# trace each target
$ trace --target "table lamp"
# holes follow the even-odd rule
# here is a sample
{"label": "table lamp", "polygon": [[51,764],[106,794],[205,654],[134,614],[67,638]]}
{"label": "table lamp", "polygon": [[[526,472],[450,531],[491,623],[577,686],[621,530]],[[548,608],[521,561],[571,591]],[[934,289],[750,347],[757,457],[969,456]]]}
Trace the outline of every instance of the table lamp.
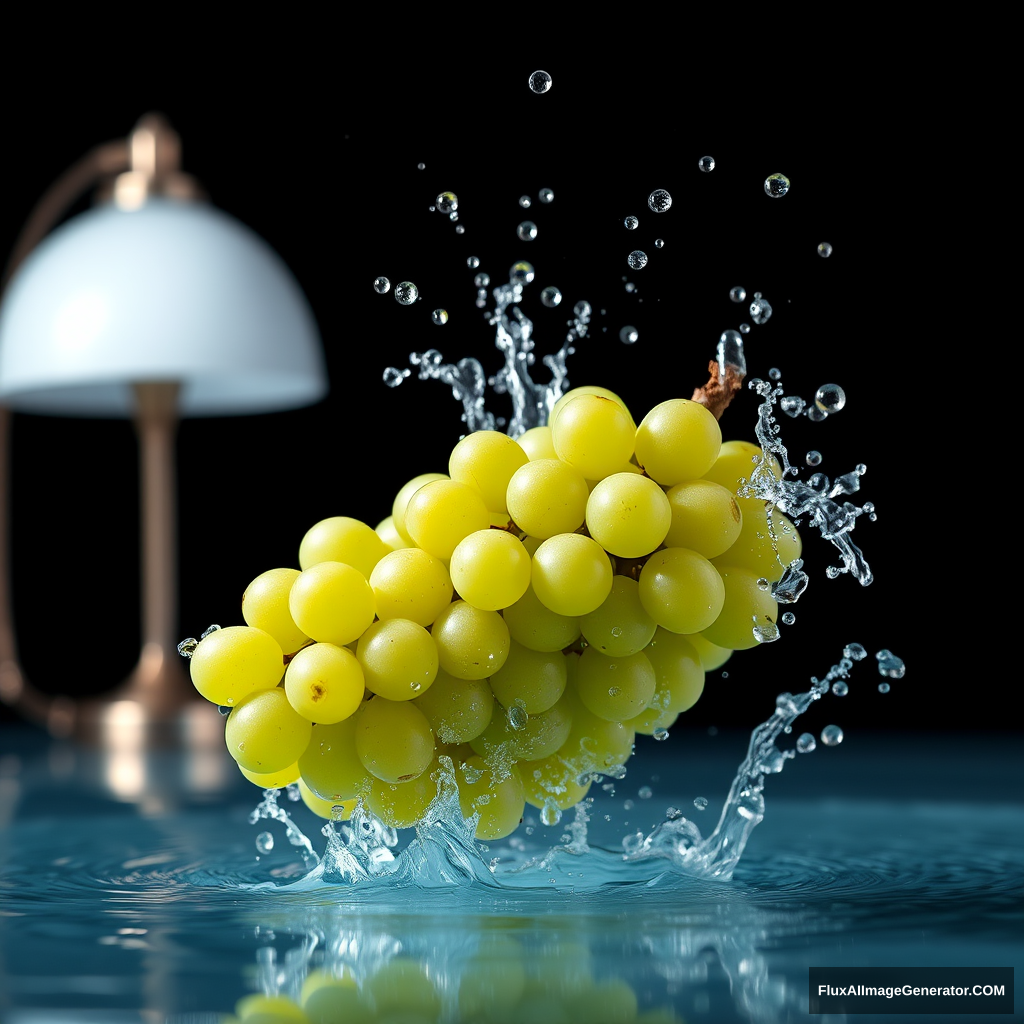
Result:
{"label": "table lamp", "polygon": [[[248,227],[208,203],[195,180],[180,171],[180,140],[161,115],[142,117],[127,140],[102,144],[69,169],[41,199],[12,252],[0,295],[0,492],[8,491],[9,423],[11,410],[58,416],[134,418],[139,442],[142,530],[142,648],[131,676],[108,696],[88,700],[49,696],[27,679],[18,661],[9,588],[7,495],[0,495],[0,699],[59,735],[163,737],[223,737],[223,728],[214,708],[195,694],[176,645],[177,590],[175,436],[178,417],[256,414],[301,407],[321,400],[327,392],[325,364],[317,325],[302,290],[282,259]],[[98,189],[93,207],[55,227],[62,215],[91,188]]]}

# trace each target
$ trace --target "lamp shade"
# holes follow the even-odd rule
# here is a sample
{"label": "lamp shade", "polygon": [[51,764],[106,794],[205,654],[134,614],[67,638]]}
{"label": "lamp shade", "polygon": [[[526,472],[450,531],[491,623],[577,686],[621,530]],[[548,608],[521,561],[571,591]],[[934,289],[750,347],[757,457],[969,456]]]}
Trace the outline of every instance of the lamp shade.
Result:
{"label": "lamp shade", "polygon": [[94,208],[57,228],[36,247],[13,277],[0,306],[0,401],[12,408],[33,413],[128,418],[134,414],[133,382],[175,381],[180,384],[178,415],[209,416],[270,412],[312,404],[327,395],[327,383],[322,346],[315,320],[300,286],[281,258],[258,236],[234,218],[205,203],[154,198],[131,212],[109,205]]}

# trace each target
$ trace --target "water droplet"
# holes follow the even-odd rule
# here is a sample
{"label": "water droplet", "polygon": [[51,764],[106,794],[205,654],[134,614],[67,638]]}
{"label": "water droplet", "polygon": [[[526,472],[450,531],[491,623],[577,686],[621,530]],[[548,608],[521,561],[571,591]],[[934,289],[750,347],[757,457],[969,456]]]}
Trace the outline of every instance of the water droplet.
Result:
{"label": "water droplet", "polygon": [[474,283],[477,288],[486,288],[490,283],[490,278],[488,274],[484,272],[481,272],[474,277]]}
{"label": "water droplet", "polygon": [[237,749],[240,753],[245,751],[245,745],[244,741],[237,743]]}
{"label": "water droplet", "polygon": [[449,191],[439,193],[435,201],[437,211],[446,214],[454,213],[458,207],[458,198],[456,194]]}
{"label": "water droplet", "polygon": [[762,591],[767,591],[770,589],[771,585],[767,579],[767,578],[762,577],[757,579],[756,584],[757,588]]}
{"label": "water droplet", "polygon": [[796,742],[796,750],[800,753],[806,753],[814,751],[817,745],[814,736],[810,733],[805,732],[799,736]]}
{"label": "water droplet", "polygon": [[627,799],[623,801],[623,808],[627,811],[632,810],[635,806],[633,801],[631,799]]}
{"label": "water droplet", "polygon": [[617,686],[612,686],[607,690],[609,696],[615,697],[621,694],[621,688]]}
{"label": "water droplet", "polygon": [[177,648],[178,653],[183,657],[190,659],[199,643],[197,639],[192,636],[178,643]]}
{"label": "water droplet", "polygon": [[827,242],[822,242],[818,244],[817,249],[818,255],[824,258],[829,257],[832,253],[833,249],[831,244]]}
{"label": "water droplet", "polygon": [[545,804],[540,813],[541,822],[546,826],[554,826],[560,822],[562,815],[561,811],[553,802]]}
{"label": "water droplet", "polygon": [[785,195],[788,191],[790,187],[790,180],[781,173],[775,173],[768,176],[764,183],[764,189],[767,195],[773,198],[777,198]]}
{"label": "water droplet", "polygon": [[825,384],[818,388],[815,397],[815,404],[817,408],[826,413],[831,414],[842,410],[847,402],[845,392],[841,386],[834,384]]}
{"label": "water droplet", "polygon": [[525,241],[531,241],[537,238],[538,232],[536,224],[531,221],[523,221],[517,227],[517,235],[520,240]]}
{"label": "water droplet", "polygon": [[624,220],[624,226],[629,230],[634,230],[639,226],[639,221],[637,217],[629,214]]}
{"label": "water droplet", "polygon": [[630,268],[636,270],[644,268],[648,261],[648,257],[643,251],[635,250],[628,255],[627,262]]}
{"label": "water droplet", "polygon": [[903,660],[894,655],[891,651],[884,649],[876,653],[879,673],[890,678],[903,678],[905,671],[905,665]]}
{"label": "water droplet", "polygon": [[398,386],[410,373],[409,369],[401,370],[394,367],[387,367],[383,373],[383,380],[386,385],[393,388]]}
{"label": "water droplet", "polygon": [[416,302],[419,296],[418,288],[415,284],[409,281],[404,281],[396,285],[394,291],[394,296],[397,302],[403,305],[410,305]]}
{"label": "water droplet", "polygon": [[663,239],[659,238],[654,241],[655,248],[659,249],[659,250],[663,248],[665,243]]}
{"label": "water droplet", "polygon": [[621,636],[623,632],[622,628],[618,626],[615,626],[611,628],[610,632],[612,636],[617,638]]}
{"label": "water droplet", "polygon": [[417,165],[417,169],[423,171],[426,167],[425,163],[421,162],[420,161]]}
{"label": "water droplet", "polygon": [[233,710],[231,706],[223,705],[225,706],[218,706],[218,711],[222,716],[226,716],[230,714],[232,710]]}
{"label": "water droplet", "polygon": [[772,308],[770,304],[762,298],[759,297],[750,303],[749,311],[754,323],[760,325],[765,323],[772,316]]}
{"label": "water droplet", "polygon": [[422,688],[422,684],[418,681],[414,680],[410,682],[410,689],[414,692],[419,692]]}
{"label": "water droplet", "polygon": [[709,804],[708,798],[702,796],[694,797],[693,804],[696,809],[702,811],[706,809]]}
{"label": "water droplet", "polygon": [[634,344],[638,339],[638,330],[632,326],[628,325],[620,329],[619,335],[620,341],[624,344]]}
{"label": "water droplet", "polygon": [[781,410],[791,417],[795,418],[800,416],[806,406],[806,402],[800,396],[786,396],[781,398],[779,403]]}
{"label": "water droplet", "polygon": [[811,467],[817,467],[822,461],[822,456],[820,452],[816,450],[809,450],[805,456],[805,464]]}
{"label": "water droplet", "polygon": [[633,293],[636,289],[635,283],[629,282],[625,284],[625,291],[628,293]]}
{"label": "water droplet", "polygon": [[464,225],[458,225],[455,229],[456,234],[464,234],[465,230]]}
{"label": "water droplet", "polygon": [[878,684],[878,691],[884,694],[890,692],[890,684],[886,682],[882,682]]}
{"label": "water droplet", "polygon": [[535,274],[534,266],[526,261],[519,261],[514,264],[510,270],[510,279],[515,282],[526,284],[530,283],[534,280]]}
{"label": "water droplet", "polygon": [[848,695],[849,689],[848,684],[842,680],[837,680],[832,686],[832,693],[839,697]]}
{"label": "water droplet", "polygon": [[373,286],[374,290],[379,294],[386,294],[390,289],[391,285],[389,279],[385,276],[379,276],[374,279]]}
{"label": "water droplet", "polygon": [[740,286],[731,287],[729,294],[730,300],[736,303],[741,303],[745,301],[746,297],[746,289]]}
{"label": "water droplet", "polygon": [[525,209],[531,207],[531,201],[530,197],[526,195],[522,195],[518,200],[520,207]]}
{"label": "water droplet", "polygon": [[852,643],[847,645],[843,649],[843,656],[854,661],[862,661],[867,655],[867,651],[860,643]]}
{"label": "water droplet", "polygon": [[780,636],[778,625],[770,620],[762,624],[755,624],[753,627],[753,633],[755,640],[759,643],[769,643],[778,640]]}
{"label": "water droplet", "polygon": [[549,188],[541,188],[538,194],[539,201],[546,204],[552,202],[554,198],[554,192]]}
{"label": "water droplet", "polygon": [[788,611],[781,616],[782,623],[788,626],[794,624],[796,620],[795,613]]}
{"label": "water droplet", "polygon": [[550,308],[554,308],[560,304],[563,298],[562,294],[558,288],[553,286],[548,286],[542,290],[540,298],[543,305]]}
{"label": "water droplet", "polygon": [[828,725],[822,729],[820,738],[823,744],[827,746],[837,746],[843,741],[844,735],[842,729],[836,725]]}
{"label": "water droplet", "polygon": [[432,321],[435,325],[445,325],[448,321],[448,314],[446,310],[442,308],[438,308],[431,313]]}
{"label": "water droplet", "polygon": [[650,799],[653,794],[651,787],[644,785],[638,791],[638,796],[642,799]]}
{"label": "water droplet", "polygon": [[653,739],[657,741],[663,741],[667,739],[669,735],[668,730],[662,727],[657,727],[653,732]]}
{"label": "water droplet", "polygon": [[507,709],[507,721],[511,728],[517,731],[522,730],[526,725],[528,721],[528,714],[522,705],[514,704]]}
{"label": "water droplet", "polygon": [[542,94],[548,92],[552,85],[552,76],[544,70],[536,70],[529,77],[529,87],[532,92],[536,94]]}
{"label": "water droplet", "polygon": [[258,834],[255,841],[255,845],[258,853],[262,855],[270,853],[274,847],[274,836],[269,832],[265,831]]}
{"label": "water droplet", "polygon": [[479,267],[480,263],[480,259],[475,256],[470,256],[467,260],[467,266],[471,269],[475,269]]}
{"label": "water droplet", "polygon": [[211,624],[201,635],[200,639],[203,640],[204,639],[213,633],[221,629],[221,626],[218,624]]}
{"label": "water droplet", "polygon": [[654,213],[662,213],[667,211],[672,205],[672,197],[665,189],[656,189],[648,196],[648,206]]}
{"label": "water droplet", "polygon": [[699,159],[698,164],[700,171],[707,173],[712,171],[715,166],[715,161],[713,157],[709,156],[704,156]]}

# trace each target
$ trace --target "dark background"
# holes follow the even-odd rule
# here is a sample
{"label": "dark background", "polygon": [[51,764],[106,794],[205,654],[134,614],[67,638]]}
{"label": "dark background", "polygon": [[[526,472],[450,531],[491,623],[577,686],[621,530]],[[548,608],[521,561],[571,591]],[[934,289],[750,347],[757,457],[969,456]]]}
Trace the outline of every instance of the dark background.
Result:
{"label": "dark background", "polygon": [[[686,718],[696,728],[751,727],[770,713],[778,691],[806,689],[811,675],[824,675],[851,640],[904,657],[908,673],[881,696],[873,656],[854,670],[849,697],[828,699],[806,717],[813,732],[828,722],[887,730],[999,729],[986,707],[953,707],[936,697],[944,666],[929,651],[939,622],[923,525],[921,394],[906,346],[913,311],[899,247],[913,205],[901,182],[918,157],[912,136],[895,145],[886,125],[893,97],[832,102],[826,117],[817,112],[823,82],[810,75],[781,102],[767,83],[745,92],[666,64],[618,69],[537,59],[396,65],[360,80],[316,66],[248,79],[225,73],[142,75],[137,85],[15,106],[8,119],[0,245],[4,260],[34,203],[56,177],[94,144],[125,136],[148,110],[162,112],[182,137],[184,169],[205,185],[212,202],[255,230],[281,255],[301,283],[319,323],[329,367],[331,396],[316,407],[268,416],[184,421],[179,431],[180,636],[197,635],[211,623],[240,624],[240,597],[249,580],[268,568],[296,564],[303,532],[324,516],[348,515],[377,524],[403,482],[420,472],[442,470],[461,431],[461,407],[440,382],[410,379],[394,390],[381,382],[385,366],[408,366],[408,353],[436,347],[451,361],[473,354],[493,373],[500,365],[492,330],[476,307],[471,255],[497,284],[519,258],[537,268],[522,307],[533,321],[538,357],[559,349],[573,303],[585,298],[596,313],[569,366],[570,385],[601,384],[619,392],[639,420],[652,405],[703,384],[720,333],[751,318],[728,298],[733,284],[764,293],[775,313],[746,337],[750,377],[780,368],[787,391],[811,400],[818,385],[835,381],[847,391],[847,409],[819,424],[779,417],[795,465],[811,447],[825,455],[820,470],[833,477],[866,463],[858,504],[874,501],[878,522],[860,518],[854,534],[877,578],[865,589],[847,575],[829,581],[824,569],[838,560],[832,547],[803,529],[805,567],[812,580],[780,642],[735,655]],[[21,661],[32,683],[51,692],[96,693],[116,686],[133,668],[139,647],[138,481],[134,433],[129,422],[69,420],[15,414],[13,431],[12,582]],[[724,437],[754,439],[756,402],[744,391],[722,419]],[[378,274],[418,284],[422,301],[407,308],[371,289]],[[457,192],[462,233],[429,206],[442,189]],[[763,180],[777,170],[792,179],[791,193],[776,201],[764,195]],[[553,74],[553,89],[538,97],[526,85],[537,66]],[[655,216],[645,200],[656,187],[672,193],[672,209]],[[539,293],[549,283],[562,289],[562,306],[545,309]],[[518,241],[515,226],[526,218],[539,225],[535,242]],[[648,267],[631,272],[625,258],[636,247],[648,252]],[[429,313],[439,305],[450,312],[447,326],[433,326]],[[640,330],[633,347],[617,339],[625,323]],[[705,153],[717,160],[710,175],[697,170]],[[556,193],[550,206],[536,202],[543,186]],[[822,240],[835,247],[827,260],[815,252]],[[636,232],[622,226],[629,213],[641,219]]]}

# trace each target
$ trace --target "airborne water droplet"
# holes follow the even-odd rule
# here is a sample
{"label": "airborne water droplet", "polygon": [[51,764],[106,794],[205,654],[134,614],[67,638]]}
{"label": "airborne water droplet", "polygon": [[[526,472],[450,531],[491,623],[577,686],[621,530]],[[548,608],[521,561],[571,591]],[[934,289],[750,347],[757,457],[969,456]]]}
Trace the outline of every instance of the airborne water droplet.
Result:
{"label": "airborne water droplet", "polygon": [[475,269],[479,267],[480,263],[480,259],[475,256],[470,256],[467,260],[467,266],[471,269]]}
{"label": "airborne water droplet", "polygon": [[635,230],[639,224],[638,217],[631,215],[624,218],[624,226],[629,230]]}
{"label": "airborne water droplet", "polygon": [[843,656],[854,661],[861,661],[867,656],[867,652],[863,645],[857,643],[853,643],[843,647]]}
{"label": "airborne water droplet", "polygon": [[456,211],[458,207],[458,198],[456,194],[449,191],[439,193],[435,201],[436,211],[446,214],[450,214]]}
{"label": "airborne water droplet", "polygon": [[379,294],[384,294],[388,292],[391,286],[389,279],[385,276],[379,276],[374,279],[373,286],[375,291]]}
{"label": "airborne water droplet", "polygon": [[518,200],[520,207],[525,209],[530,207],[532,202],[529,196],[523,194]]}
{"label": "airborne water droplet", "polygon": [[822,456],[820,452],[816,450],[811,450],[806,453],[805,460],[806,464],[811,467],[816,467],[822,462]]}
{"label": "airborne water droplet", "polygon": [[749,305],[749,311],[754,323],[760,325],[765,323],[772,316],[772,308],[770,304],[762,298],[758,297]]}
{"label": "airborne water droplet", "polygon": [[828,725],[822,729],[821,736],[822,743],[827,746],[837,746],[843,741],[844,735],[842,729],[836,725]]}
{"label": "airborne water droplet", "polygon": [[543,305],[550,308],[554,308],[560,304],[563,298],[562,294],[558,288],[553,286],[548,286],[542,290],[540,298]]}
{"label": "airborne water droplet", "polygon": [[707,797],[699,796],[693,799],[693,804],[696,809],[702,811],[706,809],[710,803]]}
{"label": "airborne water droplet", "polygon": [[796,750],[800,753],[806,753],[814,751],[817,745],[814,736],[810,733],[805,732],[796,740]]}
{"label": "airborne water droplet", "polygon": [[418,287],[410,281],[403,281],[396,285],[394,291],[394,297],[399,304],[408,305],[415,303],[419,296]]}
{"label": "airborne water droplet", "polygon": [[842,680],[838,680],[832,684],[832,692],[837,696],[845,696],[848,694],[849,690],[848,684]]}
{"label": "airborne water droplet", "polygon": [[660,238],[656,239],[654,244],[656,249],[662,249],[664,246],[664,240]]}
{"label": "airborne water droplet", "polygon": [[746,297],[746,289],[740,286],[731,287],[729,294],[730,299],[735,303],[741,303],[745,301]]}
{"label": "airborne water droplet", "polygon": [[707,173],[713,170],[715,166],[715,161],[713,157],[709,156],[702,156],[698,162],[699,169],[703,172]]}
{"label": "airborne water droplet", "polygon": [[773,198],[777,198],[785,195],[788,191],[790,187],[790,181],[787,177],[780,173],[775,173],[768,176],[764,183],[764,189],[767,195]]}
{"label": "airborne water droplet", "polygon": [[269,832],[265,831],[258,834],[254,843],[259,854],[264,855],[270,853],[274,847],[274,836]]}
{"label": "airborne water droplet", "polygon": [[539,201],[546,204],[552,202],[554,198],[553,190],[549,188],[542,188],[538,194]]}
{"label": "airborne water droplet", "polygon": [[398,386],[410,373],[409,369],[401,370],[394,367],[387,367],[383,373],[383,380],[386,385],[393,388]]}
{"label": "airborne water droplet", "polygon": [[640,250],[635,250],[628,255],[627,262],[630,268],[636,270],[644,268],[648,261],[647,254]]}
{"label": "airborne water droplet", "polygon": [[782,623],[788,626],[793,625],[796,620],[795,613],[788,611],[781,616]]}
{"label": "airborne water droplet", "polygon": [[890,691],[890,684],[886,682],[878,683],[878,692],[885,694]]}
{"label": "airborne water droplet", "polygon": [[648,205],[651,210],[656,213],[666,212],[672,206],[672,197],[665,189],[658,189],[651,192],[648,198]]}
{"label": "airborne water droplet", "polygon": [[903,660],[894,655],[891,651],[884,649],[876,653],[879,673],[890,678],[903,678],[905,671],[905,665]]}
{"label": "airborne water droplet", "polygon": [[832,253],[833,249],[831,244],[827,242],[822,242],[818,244],[817,249],[818,255],[824,258],[829,257]]}
{"label": "airborne water droplet", "polygon": [[638,332],[635,327],[628,325],[622,328],[619,333],[620,341],[624,344],[634,344],[638,339]]}
{"label": "airborne water droplet", "polygon": [[536,94],[542,94],[548,92],[552,85],[552,76],[544,70],[537,70],[530,74],[528,82],[530,90]]}
{"label": "airborne water droplet", "polygon": [[448,314],[446,310],[442,308],[437,308],[432,313],[432,322],[436,325],[445,325],[448,321]]}
{"label": "airborne water droplet", "polygon": [[520,240],[525,241],[531,241],[536,239],[538,234],[538,229],[535,223],[531,221],[522,221],[517,228],[517,235]]}
{"label": "airborne water droplet", "polygon": [[815,397],[815,404],[818,409],[829,414],[840,411],[844,408],[846,401],[845,392],[841,386],[834,384],[825,384],[818,388]]}

